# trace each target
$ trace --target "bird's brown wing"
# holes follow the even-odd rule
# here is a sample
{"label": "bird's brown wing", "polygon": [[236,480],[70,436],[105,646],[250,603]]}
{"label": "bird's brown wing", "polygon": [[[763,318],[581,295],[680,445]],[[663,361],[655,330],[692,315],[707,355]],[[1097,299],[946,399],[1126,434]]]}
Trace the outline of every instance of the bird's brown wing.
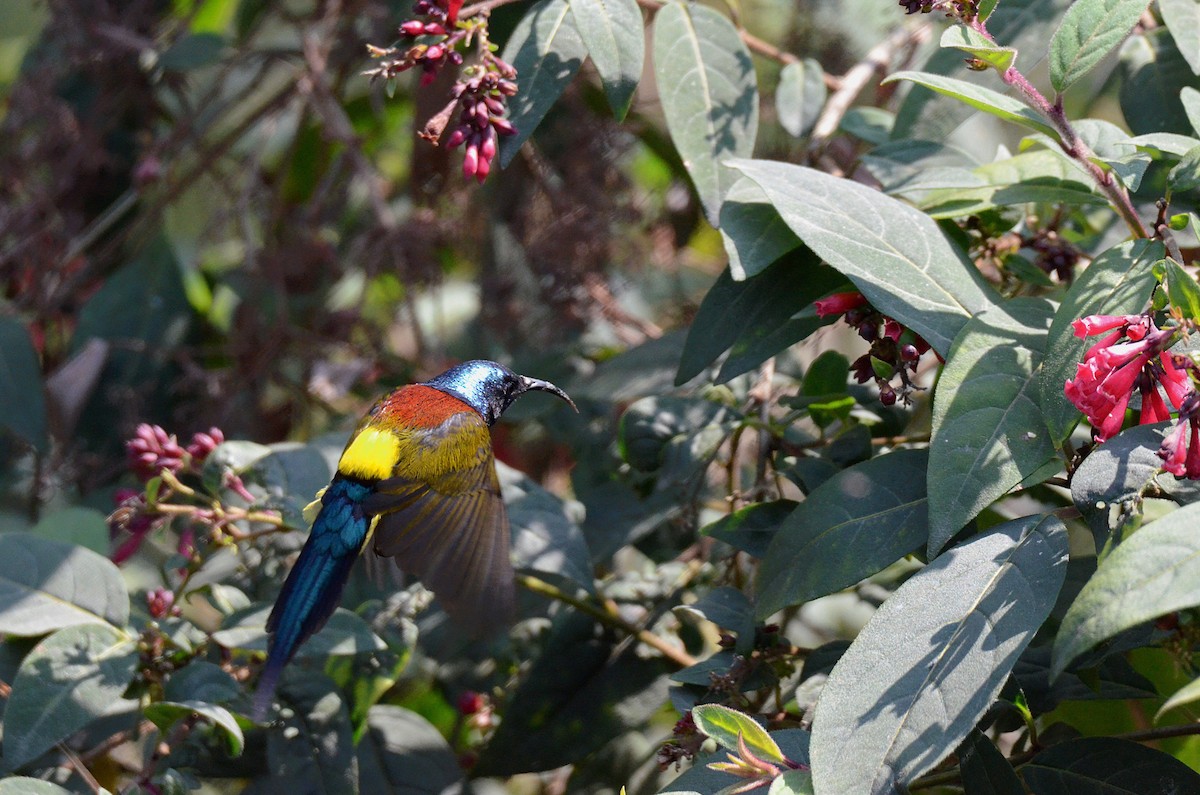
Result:
{"label": "bird's brown wing", "polygon": [[[434,593],[445,610],[461,627],[479,637],[510,624],[515,608],[514,574],[509,555],[509,523],[501,496],[487,426],[469,419],[453,419],[435,433],[422,435],[419,442],[408,444],[395,476],[379,482],[363,504],[364,510],[379,517],[372,540],[375,554],[394,558],[402,570],[416,576]],[[443,454],[447,443],[467,452],[449,456]],[[427,452],[433,445],[442,449],[436,453]]]}

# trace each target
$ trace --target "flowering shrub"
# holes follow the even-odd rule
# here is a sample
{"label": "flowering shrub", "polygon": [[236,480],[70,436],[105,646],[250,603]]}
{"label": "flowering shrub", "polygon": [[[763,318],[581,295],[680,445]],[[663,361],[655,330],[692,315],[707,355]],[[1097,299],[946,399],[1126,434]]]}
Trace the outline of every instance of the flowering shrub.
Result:
{"label": "flowering shrub", "polygon": [[[434,2],[277,5],[226,0],[122,7],[65,0],[47,5],[43,47],[3,60],[0,136],[0,447],[0,630],[0,698],[4,698],[2,791],[182,792],[190,788],[388,793],[501,787],[514,792],[1014,793],[1200,791],[1194,753],[1200,563],[1197,229],[1200,179],[1200,54],[1193,13],[1177,0],[872,1],[812,30],[765,24],[761,9],[651,0]],[[578,416],[530,400],[492,430],[499,472],[521,594],[517,622],[485,640],[461,636],[418,581],[384,574],[366,551],[331,619],[286,668],[269,723],[250,719],[250,697],[262,672],[268,613],[355,419],[386,389],[440,371],[456,355],[497,356],[562,383],[579,405]],[[476,186],[508,166],[503,193]]]}

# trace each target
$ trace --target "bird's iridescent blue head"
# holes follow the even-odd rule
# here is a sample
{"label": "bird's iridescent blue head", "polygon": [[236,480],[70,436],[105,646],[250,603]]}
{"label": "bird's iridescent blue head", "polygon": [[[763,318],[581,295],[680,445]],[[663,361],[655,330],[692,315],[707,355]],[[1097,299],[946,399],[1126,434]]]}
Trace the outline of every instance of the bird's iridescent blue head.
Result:
{"label": "bird's iridescent blue head", "polygon": [[483,360],[473,360],[457,365],[423,384],[458,397],[481,414],[489,426],[495,422],[517,397],[528,391],[534,390],[552,393],[568,403],[572,408],[577,410],[571,398],[562,390],[550,382],[517,374],[497,362]]}

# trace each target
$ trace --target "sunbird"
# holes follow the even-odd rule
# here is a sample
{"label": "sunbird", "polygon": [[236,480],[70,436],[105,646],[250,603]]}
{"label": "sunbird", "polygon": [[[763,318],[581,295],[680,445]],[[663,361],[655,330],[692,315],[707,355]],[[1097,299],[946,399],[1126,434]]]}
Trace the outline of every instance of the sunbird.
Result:
{"label": "sunbird", "polygon": [[515,609],[514,571],[509,556],[509,524],[497,477],[489,429],[520,394],[533,390],[552,393],[576,408],[570,397],[553,383],[517,374],[494,361],[474,360],[456,366],[426,382],[398,388],[376,403],[358,424],[345,447],[331,483],[318,495],[321,505],[305,545],[285,581],[265,626],[270,636],[268,658],[259,681],[252,712],[259,721],[265,716],[282,670],[304,642],[324,625],[336,608],[354,561],[371,545],[376,556],[393,557],[402,570],[419,578],[434,594],[449,616],[472,635],[482,636],[510,622]]}

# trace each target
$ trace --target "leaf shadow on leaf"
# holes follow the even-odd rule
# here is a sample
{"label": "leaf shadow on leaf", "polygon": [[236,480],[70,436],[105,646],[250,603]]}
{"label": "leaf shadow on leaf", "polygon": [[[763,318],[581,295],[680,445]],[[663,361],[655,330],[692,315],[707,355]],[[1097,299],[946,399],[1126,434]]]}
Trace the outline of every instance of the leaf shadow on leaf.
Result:
{"label": "leaf shadow on leaf", "polygon": [[[742,131],[735,129],[735,122],[741,123],[755,113],[758,99],[757,95],[749,92],[741,92],[734,103],[720,103],[714,106],[712,117],[718,120],[710,138],[713,151],[736,152]],[[753,80],[754,68],[752,60],[747,52],[736,51],[732,53],[737,63],[736,74],[729,77],[730,82],[736,85],[749,78]]]}

